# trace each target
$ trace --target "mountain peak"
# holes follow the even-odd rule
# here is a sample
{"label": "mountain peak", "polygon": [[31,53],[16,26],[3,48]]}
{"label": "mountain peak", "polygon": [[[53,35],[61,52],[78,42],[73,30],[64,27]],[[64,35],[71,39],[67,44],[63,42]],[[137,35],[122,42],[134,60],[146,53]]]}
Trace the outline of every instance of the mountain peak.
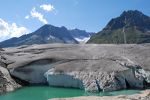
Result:
{"label": "mountain peak", "polygon": [[61,29],[66,30],[68,29],[64,26],[61,26]]}
{"label": "mountain peak", "polygon": [[143,13],[137,10],[127,10],[129,11],[125,11],[120,15],[123,16],[129,17],[134,16],[140,16],[145,15]]}
{"label": "mountain peak", "polygon": [[56,29],[56,28],[60,28],[66,30],[68,29],[64,26],[58,27],[57,27],[50,24],[46,24],[44,25],[38,29],[41,30],[47,30],[51,28]]}
{"label": "mountain peak", "polygon": [[104,29],[105,30],[112,30],[119,29],[125,27],[135,27],[140,28],[141,31],[150,30],[150,17],[145,15],[141,12],[137,10],[128,10],[130,11],[125,11],[118,17],[111,20]]}
{"label": "mountain peak", "polygon": [[119,17],[115,18],[112,19],[103,30],[99,32],[95,35],[94,34],[88,42],[89,43],[150,43],[150,17],[137,10],[131,10],[127,11],[124,11]]}
{"label": "mountain peak", "polygon": [[47,27],[54,26],[50,24],[46,24],[41,27]]}

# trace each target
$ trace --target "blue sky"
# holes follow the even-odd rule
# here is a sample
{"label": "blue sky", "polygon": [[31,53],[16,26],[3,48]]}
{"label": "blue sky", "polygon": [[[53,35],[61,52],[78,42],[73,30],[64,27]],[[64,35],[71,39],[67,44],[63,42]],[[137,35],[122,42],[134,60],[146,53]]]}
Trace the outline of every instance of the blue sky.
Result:
{"label": "blue sky", "polygon": [[0,13],[0,41],[4,40],[11,37],[18,36],[19,36],[26,33],[35,31],[37,29],[46,23],[51,24],[57,26],[64,26],[70,29],[77,28],[85,30],[91,32],[97,32],[99,31],[106,26],[106,25],[110,20],[111,19],[118,16],[125,10],[137,10],[142,11],[145,15],[150,15],[150,0],[1,0],[0,3],[0,8],[1,6]]}

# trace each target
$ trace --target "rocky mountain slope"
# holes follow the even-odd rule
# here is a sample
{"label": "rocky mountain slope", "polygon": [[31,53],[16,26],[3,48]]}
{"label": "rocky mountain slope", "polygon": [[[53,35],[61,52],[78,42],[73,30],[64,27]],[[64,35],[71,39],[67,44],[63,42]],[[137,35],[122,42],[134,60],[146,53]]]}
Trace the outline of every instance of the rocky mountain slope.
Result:
{"label": "rocky mountain slope", "polygon": [[40,28],[34,32],[26,35],[24,35],[18,38],[12,38],[7,40],[0,43],[0,47],[11,47],[23,45],[41,44],[54,43],[59,43],[76,44],[82,42],[86,42],[87,40],[88,39],[89,39],[91,35],[89,34],[92,34],[85,31],[77,29],[71,30],[66,29],[68,28],[62,27],[57,27],[50,25],[46,24],[48,25],[45,25]]}
{"label": "rocky mountain slope", "polygon": [[90,43],[113,43],[117,44],[126,43],[150,43],[150,17],[146,15],[143,14],[143,13],[136,10],[135,11],[129,10],[131,11],[124,11],[119,17],[115,18],[112,19],[103,30],[99,32],[95,35],[91,37],[91,39],[87,42]]}
{"label": "rocky mountain slope", "polygon": [[47,83],[51,86],[55,86],[68,87],[84,89],[86,91],[96,92],[103,91],[111,91],[123,89],[139,89],[148,88],[150,85],[150,48],[150,44],[144,44],[138,45],[134,44],[126,45],[115,45],[109,44],[105,45],[101,44],[102,45],[90,44],[85,45],[59,44],[47,44],[43,45],[22,46],[13,48],[4,48],[4,51],[1,51],[1,55],[5,58],[3,61],[6,65],[12,76],[25,81],[31,84],[43,84]]}
{"label": "rocky mountain slope", "polygon": [[95,34],[96,33],[88,32],[84,31],[86,30],[72,29],[74,30],[70,30],[70,32],[73,38],[79,42],[80,43],[85,43],[89,40],[91,36]]}

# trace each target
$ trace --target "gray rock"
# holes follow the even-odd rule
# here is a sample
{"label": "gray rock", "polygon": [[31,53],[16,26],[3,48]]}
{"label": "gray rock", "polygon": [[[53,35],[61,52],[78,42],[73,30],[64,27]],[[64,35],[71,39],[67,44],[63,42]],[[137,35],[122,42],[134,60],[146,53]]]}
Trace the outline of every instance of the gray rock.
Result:
{"label": "gray rock", "polygon": [[0,48],[0,51],[4,51],[4,49],[2,48]]}
{"label": "gray rock", "polygon": [[20,87],[20,85],[15,82],[11,77],[7,69],[3,67],[0,66],[0,94],[12,91]]}
{"label": "gray rock", "polygon": [[47,82],[51,85],[54,86],[73,87],[83,89],[94,92],[103,91],[110,91],[131,88],[141,89],[149,86],[150,80],[150,44],[138,44],[140,45],[132,44],[125,45],[99,44],[101,45],[95,44],[80,45],[62,44],[47,44],[45,45],[38,45],[26,46],[22,48],[21,47],[11,48],[4,48],[5,51],[2,51],[1,55],[6,58],[4,61],[7,65],[7,67],[10,71],[11,75],[26,81],[30,83],[43,83]]}

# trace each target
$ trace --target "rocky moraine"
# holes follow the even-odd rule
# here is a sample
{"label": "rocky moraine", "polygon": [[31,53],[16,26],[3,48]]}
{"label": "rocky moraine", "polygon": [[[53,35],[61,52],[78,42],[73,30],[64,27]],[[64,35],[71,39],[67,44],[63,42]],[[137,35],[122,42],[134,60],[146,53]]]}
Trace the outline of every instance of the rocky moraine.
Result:
{"label": "rocky moraine", "polygon": [[[26,82],[28,84],[47,84],[51,86],[69,87],[83,89],[86,91],[94,92],[105,91],[111,91],[125,89],[141,89],[148,88],[150,85],[150,44],[130,44],[126,45],[120,44],[121,45],[109,44],[88,44],[84,45],[80,44],[75,45],[69,44],[45,44],[43,45],[36,45],[15,47],[9,48],[5,48],[0,51],[1,59],[0,64],[0,92],[5,92],[16,89],[21,86],[17,82],[19,79],[21,85],[22,81]],[[10,90],[6,89],[11,86]],[[11,76],[14,78],[12,80]]]}

